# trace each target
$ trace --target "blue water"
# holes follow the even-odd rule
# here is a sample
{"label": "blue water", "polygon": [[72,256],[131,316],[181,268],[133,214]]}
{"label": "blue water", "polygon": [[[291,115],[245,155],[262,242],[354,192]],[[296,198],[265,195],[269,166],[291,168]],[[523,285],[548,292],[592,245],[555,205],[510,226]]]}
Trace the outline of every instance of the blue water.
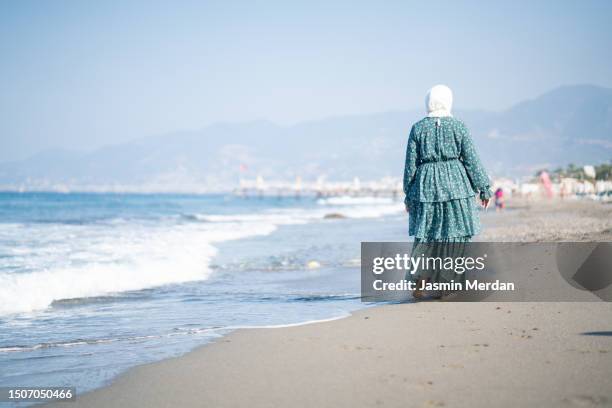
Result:
{"label": "blue water", "polygon": [[[0,193],[0,386],[76,386],[78,394],[105,384],[118,374],[135,365],[179,355],[240,327],[284,325],[338,317],[365,306],[359,299],[359,253],[361,240],[405,240],[406,223],[401,204],[387,199],[246,199],[227,195],[144,195],[110,194]],[[330,212],[345,215],[343,219],[323,219]]]}

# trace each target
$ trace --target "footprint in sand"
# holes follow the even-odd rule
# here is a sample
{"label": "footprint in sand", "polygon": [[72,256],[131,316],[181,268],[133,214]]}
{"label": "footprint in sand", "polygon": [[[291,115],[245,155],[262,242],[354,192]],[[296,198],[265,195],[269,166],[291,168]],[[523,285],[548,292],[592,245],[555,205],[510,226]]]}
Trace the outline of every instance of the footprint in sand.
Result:
{"label": "footprint in sand", "polygon": [[428,381],[422,380],[421,381],[417,381],[419,382],[417,383],[420,388],[428,388],[432,386],[433,386],[434,382],[431,380],[426,380]]}

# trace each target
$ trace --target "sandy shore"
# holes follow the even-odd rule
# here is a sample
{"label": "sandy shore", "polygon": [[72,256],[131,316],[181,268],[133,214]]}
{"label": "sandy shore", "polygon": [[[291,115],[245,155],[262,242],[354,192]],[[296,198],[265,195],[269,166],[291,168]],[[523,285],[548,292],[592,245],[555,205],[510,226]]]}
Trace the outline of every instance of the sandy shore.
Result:
{"label": "sandy shore", "polygon": [[[274,329],[243,329],[181,357],[138,367],[119,377],[109,386],[77,397],[76,406],[97,407],[118,406],[179,407],[425,407],[612,406],[612,304],[600,302],[586,303],[467,303],[423,302],[369,308],[358,312],[349,318],[307,325]],[[612,205],[584,202],[567,202],[556,206],[513,203],[518,209],[502,214],[486,214],[483,218],[485,229],[482,239],[504,241],[515,240],[612,240]]]}
{"label": "sandy shore", "polygon": [[503,242],[513,241],[534,242],[582,241],[612,241],[612,203],[604,204],[588,200],[568,200],[562,201],[558,200],[546,201],[513,200],[508,202],[509,211],[497,213],[491,208],[481,216],[483,227],[482,233],[477,236],[477,240]]}
{"label": "sandy shore", "polygon": [[612,402],[610,379],[612,372],[612,305],[601,303],[530,303],[420,303],[387,306],[363,310],[346,319],[297,327],[240,330],[214,344],[203,347],[182,357],[139,367],[122,376],[109,387],[78,397],[76,405],[89,407],[130,406],[155,407],[379,407],[428,407],[605,406]]}

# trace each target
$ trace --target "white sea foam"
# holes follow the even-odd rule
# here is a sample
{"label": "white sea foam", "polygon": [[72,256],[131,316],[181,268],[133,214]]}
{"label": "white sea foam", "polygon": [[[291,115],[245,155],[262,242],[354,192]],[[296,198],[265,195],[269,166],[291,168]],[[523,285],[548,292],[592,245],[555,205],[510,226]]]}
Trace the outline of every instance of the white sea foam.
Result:
{"label": "white sea foam", "polygon": [[256,222],[265,222],[272,223],[276,225],[301,224],[306,223],[308,219],[313,219],[313,216],[309,217],[300,216],[294,209],[289,213],[284,213],[277,211],[255,214],[242,214],[220,215],[195,214],[194,216],[197,220],[209,222],[239,222],[243,223]]}
{"label": "white sea foam", "polygon": [[342,196],[334,197],[318,199],[317,202],[320,205],[367,205],[394,204],[394,199],[386,197],[362,197]]}
{"label": "white sea foam", "polygon": [[92,225],[6,224],[0,230],[0,252],[11,253],[12,257],[0,261],[0,298],[0,315],[46,309],[56,300],[94,297],[170,284],[207,279],[210,273],[209,264],[217,251],[213,243],[272,233],[279,225],[303,224],[324,219],[325,214],[336,213],[351,218],[375,218],[403,211],[403,205],[388,199],[339,197],[336,201],[327,199],[314,208],[296,208],[272,209],[258,213],[221,215],[197,214],[190,218],[206,222],[153,225],[141,224],[133,225],[127,222]]}
{"label": "white sea foam", "polygon": [[132,336],[108,338],[82,340],[64,341],[49,343],[40,343],[32,345],[22,346],[16,346],[0,347],[0,353],[30,352],[41,349],[56,348],[68,348],[78,346],[106,344],[120,342],[130,342],[157,339],[165,337],[170,337],[190,335],[206,334],[212,337],[217,337],[223,335],[220,333],[228,330],[225,328],[218,327],[216,328],[205,328],[182,330],[172,331],[174,332],[155,335],[148,335]]}
{"label": "white sea foam", "polygon": [[317,200],[318,208],[293,208],[275,209],[253,214],[210,215],[204,214],[195,214],[193,218],[208,222],[268,222],[278,225],[305,224],[314,220],[320,220],[329,214],[340,214],[348,218],[376,218],[404,211],[403,204],[388,198],[364,197],[333,197],[335,198],[321,199]]}
{"label": "white sea foam", "polygon": [[[120,231],[95,229],[87,234],[75,234],[71,232],[75,228],[63,227],[63,233],[52,231],[48,240],[46,251],[50,248],[55,251],[53,260],[48,256],[43,257],[51,265],[43,268],[36,268],[36,259],[32,259],[34,272],[0,273],[0,315],[44,309],[56,300],[93,297],[169,284],[206,279],[210,275],[209,262],[218,250],[211,244],[258,235],[267,235],[277,228],[273,223],[254,223],[246,224],[227,223],[217,225],[196,224],[158,228],[139,228]],[[57,245],[54,240],[62,240]],[[61,261],[62,256],[68,258]]]}
{"label": "white sea foam", "polygon": [[391,203],[393,204],[381,205],[357,206],[342,208],[339,207],[336,211],[350,218],[377,218],[389,215],[400,213],[404,211],[404,207],[403,204],[397,203]]}
{"label": "white sea foam", "polygon": [[328,322],[343,319],[352,315],[348,312],[342,312],[341,314],[333,317],[327,318],[310,320],[294,323],[281,324],[273,325],[263,325],[259,326],[255,325],[250,325],[230,326],[223,328],[227,330],[250,329],[259,329],[263,328],[270,329],[296,327],[314,324]]}
{"label": "white sea foam", "polygon": [[270,325],[238,325],[219,327],[208,327],[184,329],[176,329],[172,332],[156,335],[146,335],[108,338],[94,339],[84,339],[63,341],[52,343],[40,343],[32,345],[0,347],[0,353],[17,353],[33,351],[46,348],[67,348],[76,346],[106,344],[124,341],[134,341],[154,339],[165,337],[206,334],[212,338],[221,336],[224,333],[236,330],[249,329],[258,329],[265,328],[270,329],[294,327],[327,322],[343,319],[352,315],[348,312],[343,312],[338,315],[328,318],[317,319],[309,320],[293,323]]}

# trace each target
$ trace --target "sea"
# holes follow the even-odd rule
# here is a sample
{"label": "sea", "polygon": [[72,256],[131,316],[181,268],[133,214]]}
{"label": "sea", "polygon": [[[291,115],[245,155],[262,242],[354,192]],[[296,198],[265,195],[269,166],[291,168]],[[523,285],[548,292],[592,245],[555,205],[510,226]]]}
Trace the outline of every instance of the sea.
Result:
{"label": "sea", "polygon": [[83,193],[5,193],[0,193],[0,386],[75,386],[78,394],[108,384],[119,374],[134,366],[180,355],[240,328],[286,326],[345,317],[355,310],[371,306],[360,300],[360,242],[365,241],[407,241],[408,222],[401,202],[382,197],[246,197],[227,195]]}

